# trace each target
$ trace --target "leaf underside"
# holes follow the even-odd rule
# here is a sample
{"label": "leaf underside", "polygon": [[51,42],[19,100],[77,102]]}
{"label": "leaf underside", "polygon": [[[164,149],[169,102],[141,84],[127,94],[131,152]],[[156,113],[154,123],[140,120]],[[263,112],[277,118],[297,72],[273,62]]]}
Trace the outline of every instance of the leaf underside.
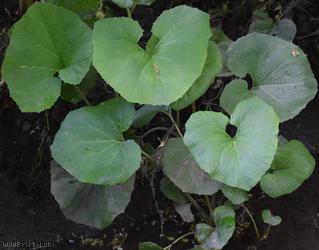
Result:
{"label": "leaf underside", "polygon": [[163,167],[163,171],[170,179],[174,184],[184,192],[196,194],[201,195],[211,195],[219,191],[220,185],[221,184],[211,179],[209,175],[200,168],[192,155],[188,149],[183,143],[182,139],[172,138],[167,141],[163,154],[162,161]]}
{"label": "leaf underside", "polygon": [[124,212],[130,200],[131,194],[134,188],[134,177],[130,178],[126,183],[110,186],[97,185],[82,183],[77,180],[57,164],[56,162],[52,161],[51,164],[51,191],[58,203],[64,215],[69,219],[75,222],[101,229],[111,224],[115,217]]}

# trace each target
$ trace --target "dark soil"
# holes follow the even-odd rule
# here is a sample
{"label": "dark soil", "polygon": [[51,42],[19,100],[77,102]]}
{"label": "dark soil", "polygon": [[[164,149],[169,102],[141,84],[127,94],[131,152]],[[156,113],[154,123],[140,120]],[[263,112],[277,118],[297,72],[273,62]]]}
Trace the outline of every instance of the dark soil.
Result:
{"label": "dark soil", "polygon": [[[111,226],[104,230],[98,230],[71,222],[64,217],[50,191],[50,176],[49,169],[51,158],[49,146],[66,114],[81,105],[73,105],[59,100],[55,106],[46,112],[35,114],[21,113],[9,96],[6,86],[2,85],[0,89],[0,249],[11,249],[1,244],[8,241],[52,243],[52,248],[61,249],[115,249],[136,250],[138,242],[153,241],[166,246],[171,240],[191,230],[193,225],[183,223],[168,200],[158,191],[159,176],[155,179],[156,199],[165,219],[162,236],[160,218],[152,194],[150,183],[140,172],[137,176],[136,188],[132,195],[132,199],[125,213],[117,218]],[[258,188],[253,192],[253,196],[248,206],[255,216],[261,231],[265,229],[260,219],[261,209],[268,208],[284,219],[281,225],[271,229],[269,239],[262,242],[257,242],[253,228],[242,209],[238,209],[239,220],[235,237],[225,249],[232,250],[315,250],[319,248],[319,170],[317,167],[312,177],[294,193],[275,200],[263,196]],[[175,3],[187,3],[212,13],[212,23],[221,23],[224,30],[231,38],[235,39],[245,34],[252,13],[253,1],[238,0],[230,1],[176,1]],[[318,44],[319,36],[315,35],[304,38],[304,36],[317,30],[319,15],[319,4],[314,1],[302,1],[301,8],[288,9],[286,14],[292,16],[298,27],[297,42],[309,56],[314,71],[319,81],[319,51]],[[289,139],[300,139],[317,158],[319,151],[319,97],[317,96],[299,116],[281,125],[281,134]],[[6,1],[2,0],[0,4],[0,54],[1,60],[8,41],[7,34],[9,27],[20,18],[16,1]],[[173,1],[158,0],[151,8],[145,7],[137,8],[134,16],[146,29],[150,29],[152,21],[165,9],[169,8]],[[90,93],[89,98],[93,104],[111,97],[114,93],[99,80],[95,89]],[[173,249],[190,249],[194,241],[190,238],[188,242],[183,242]],[[229,11],[222,10],[223,4],[229,2]],[[284,7],[291,6],[291,1],[281,1]],[[206,94],[211,97],[217,94],[213,89]],[[115,8],[117,15],[125,14],[122,10]],[[272,15],[276,15],[276,10],[269,9]],[[19,247],[15,249],[31,249],[31,247]]]}

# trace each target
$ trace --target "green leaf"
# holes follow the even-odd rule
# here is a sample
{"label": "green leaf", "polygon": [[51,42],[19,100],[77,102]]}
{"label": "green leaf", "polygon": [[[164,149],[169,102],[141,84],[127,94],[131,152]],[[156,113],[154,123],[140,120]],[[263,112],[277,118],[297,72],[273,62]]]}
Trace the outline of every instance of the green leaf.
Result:
{"label": "green leaf", "polygon": [[292,140],[283,146],[279,147],[271,167],[271,170],[262,177],[260,185],[263,191],[272,198],[276,198],[283,195],[288,194],[292,192],[302,185],[303,182],[310,177],[314,169],[315,165],[315,160],[304,145],[300,142],[296,140]]}
{"label": "green leaf", "polygon": [[210,41],[208,47],[208,54],[206,62],[203,71],[201,75],[195,82],[191,88],[178,100],[171,104],[171,107],[175,110],[179,110],[183,109],[188,106],[194,102],[205,93],[213,82],[217,74],[221,71],[223,66],[222,61],[222,57],[220,52],[217,46],[214,42]]}
{"label": "green leaf", "polygon": [[220,104],[222,108],[230,114],[233,113],[234,110],[236,106],[239,102],[243,100],[254,96],[254,92],[248,91],[248,85],[246,81],[241,79],[235,79],[226,85],[222,93],[220,100]]}
{"label": "green leaf", "polygon": [[260,33],[269,34],[272,32],[274,26],[274,22],[273,21],[268,15],[265,11],[259,10],[258,10],[254,12],[253,16],[253,20],[249,27],[249,33],[256,32]]}
{"label": "green leaf", "polygon": [[[78,86],[77,86],[83,95],[86,96],[90,90],[94,87],[96,83],[97,73],[93,66],[91,67],[89,71],[85,77]],[[65,100],[74,103],[78,103],[78,102],[83,100],[82,96],[81,95],[74,85],[67,84],[63,84],[61,90],[61,97]]]}
{"label": "green leaf", "polygon": [[211,179],[209,175],[200,168],[190,152],[181,139],[177,138],[173,138],[168,140],[165,146],[162,159],[163,171],[170,179],[174,184],[184,192],[196,194],[201,195],[211,195],[217,192],[220,187],[219,183]]}
{"label": "green leaf", "polygon": [[163,177],[160,183],[160,189],[163,194],[169,199],[177,203],[178,204],[184,204],[188,201],[186,197],[181,190],[177,189],[179,188],[175,186],[173,182],[170,181],[167,177]]}
{"label": "green leaf", "polygon": [[135,114],[134,105],[128,103],[120,98],[114,98],[96,106],[84,107],[74,111],[70,112],[62,123],[61,127],[55,137],[53,145],[51,147],[53,158],[79,181],[95,184],[112,185],[124,182],[130,178],[140,166],[141,154],[141,150],[137,143],[131,140],[123,141],[122,133],[129,128],[133,120]]}
{"label": "green leaf", "polygon": [[316,94],[317,90],[317,83],[314,77],[309,63],[307,57],[298,46],[292,43],[270,35],[253,33],[239,39],[231,45],[228,52],[229,54],[228,65],[231,71],[239,77],[244,77],[248,72],[253,80],[253,87],[250,91],[257,96],[273,107],[282,121],[290,119],[297,115]]}
{"label": "green leaf", "polygon": [[278,24],[274,27],[272,31],[272,35],[274,35],[282,39],[290,42],[294,40],[295,37],[297,32],[297,28],[295,24],[292,20],[288,19],[281,19]]}
{"label": "green leaf", "polygon": [[138,247],[138,250],[163,250],[163,248],[162,248],[156,244],[152,242],[142,242],[144,243],[140,243]]}
{"label": "green leaf", "polygon": [[141,127],[147,125],[159,112],[163,111],[167,111],[168,107],[164,105],[144,105],[136,111],[135,117],[132,125],[135,127]]}
{"label": "green leaf", "polygon": [[163,12],[155,22],[152,29],[152,36],[158,38],[158,43],[154,47],[154,38],[150,40],[154,48],[146,51],[140,47],[137,43],[142,35],[143,31],[137,22],[128,18],[108,18],[100,21],[95,24],[93,35],[93,41],[94,45],[93,54],[93,63],[97,70],[108,84],[110,85],[128,101],[134,103],[158,105],[168,105],[179,98],[182,97],[200,75],[203,69],[207,56],[207,51],[208,41],[211,35],[209,27],[209,18],[208,14],[193,8],[185,6],[179,6]]}
{"label": "green leaf", "polygon": [[270,210],[268,209],[264,209],[262,212],[262,216],[264,223],[268,224],[272,226],[276,226],[280,224],[282,220],[280,216],[274,216],[272,215]]}
{"label": "green leaf", "polygon": [[64,215],[69,219],[75,222],[101,229],[111,224],[115,217],[124,212],[130,200],[131,194],[134,188],[134,177],[131,178],[126,182],[122,184],[110,186],[96,185],[88,184],[80,182],[63,169],[56,163],[52,160],[51,165],[51,191],[58,203]]}
{"label": "green leaf", "polygon": [[[186,130],[184,142],[191,152],[201,168],[209,174],[213,179],[221,182],[229,186],[236,187],[248,191],[257,184],[265,173],[269,168],[276,152],[278,141],[278,130],[279,120],[276,114],[271,107],[259,99],[254,97],[240,102],[236,107],[230,119],[221,113],[206,111],[195,112],[186,123]],[[237,133],[233,138],[225,132],[228,123],[237,127]]]}
{"label": "green leaf", "polygon": [[232,236],[235,230],[235,213],[233,209],[227,206],[222,205],[214,209],[213,215],[214,221],[216,228],[214,229],[209,226],[205,224],[196,224],[196,232],[195,236],[199,243],[202,248],[207,250],[214,249],[222,249],[227,243]]}
{"label": "green leaf", "polygon": [[131,8],[135,5],[150,5],[154,2],[156,1],[154,0],[112,0],[112,2],[113,2],[117,5],[122,8]]}
{"label": "green leaf", "polygon": [[[23,112],[39,112],[49,108],[55,103],[60,94],[61,80],[70,84],[79,84],[88,71],[91,63],[92,45],[92,33],[89,27],[79,19],[79,17],[70,11],[50,4],[42,3],[35,3],[30,7],[25,15],[15,25],[2,67],[2,75],[9,88],[11,97],[13,98]],[[59,78],[54,75],[58,74]]]}
{"label": "green leaf", "polygon": [[95,17],[100,5],[100,0],[49,0],[46,2],[59,6],[63,7],[72,11],[79,15],[81,19],[86,20]]}
{"label": "green leaf", "polygon": [[238,188],[231,187],[226,185],[222,185],[221,190],[222,192],[226,197],[228,199],[235,205],[238,205],[244,203],[244,202],[249,200],[249,197],[247,192]]}

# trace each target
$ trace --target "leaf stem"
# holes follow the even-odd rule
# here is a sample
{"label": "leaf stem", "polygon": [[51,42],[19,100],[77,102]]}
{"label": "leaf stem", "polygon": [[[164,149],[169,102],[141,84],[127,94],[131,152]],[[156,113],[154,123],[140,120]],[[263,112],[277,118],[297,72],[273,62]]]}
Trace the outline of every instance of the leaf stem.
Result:
{"label": "leaf stem", "polygon": [[85,96],[77,85],[73,85],[80,95],[84,102],[85,102],[87,106],[91,106],[91,104]]}
{"label": "leaf stem", "polygon": [[204,221],[209,224],[209,217],[205,211],[197,202],[190,194],[186,193],[185,194],[188,199],[189,199],[192,204],[196,209],[197,210]]}
{"label": "leaf stem", "polygon": [[181,240],[189,236],[194,234],[194,232],[189,232],[179,237],[175,240],[169,245],[163,248],[165,250],[170,250],[172,246],[179,242]]}
{"label": "leaf stem", "polygon": [[170,118],[170,119],[175,127],[180,137],[183,138],[183,135],[180,130],[179,127],[172,116],[171,113],[168,113],[164,111],[161,112],[165,114]]}
{"label": "leaf stem", "polygon": [[180,112],[178,109],[176,112],[176,123],[179,128],[180,125]]}
{"label": "leaf stem", "polygon": [[196,111],[196,103],[194,101],[192,104],[192,113],[195,113]]}
{"label": "leaf stem", "polygon": [[253,224],[257,237],[258,240],[261,240],[258,228],[256,223],[252,215],[249,210],[245,205],[241,205],[241,206],[246,212],[250,218]]}
{"label": "leaf stem", "polygon": [[127,14],[127,15],[131,20],[132,18],[132,14],[130,8],[126,8]]}
{"label": "leaf stem", "polygon": [[149,154],[142,150],[141,152],[142,154],[143,155],[147,158],[152,161],[155,161],[154,157],[153,157]]}
{"label": "leaf stem", "polygon": [[266,239],[268,238],[271,225],[268,225],[266,232],[263,237],[263,239],[267,240]]}
{"label": "leaf stem", "polygon": [[207,204],[208,210],[209,208],[210,215],[214,214],[213,213],[213,208],[211,204],[211,200],[209,196],[207,195],[205,195],[205,199]]}
{"label": "leaf stem", "polygon": [[170,128],[162,127],[155,127],[145,132],[143,135],[139,136],[142,140],[143,139],[148,135],[153,132],[161,130],[164,131],[168,131],[169,129]]}

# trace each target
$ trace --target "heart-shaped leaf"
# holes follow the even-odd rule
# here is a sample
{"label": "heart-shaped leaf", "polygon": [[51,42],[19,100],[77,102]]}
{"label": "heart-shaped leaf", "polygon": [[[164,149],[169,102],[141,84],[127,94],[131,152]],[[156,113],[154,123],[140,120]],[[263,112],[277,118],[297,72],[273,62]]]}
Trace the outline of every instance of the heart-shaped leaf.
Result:
{"label": "heart-shaped leaf", "polygon": [[285,145],[279,147],[272,164],[269,172],[262,177],[260,184],[263,191],[272,198],[276,198],[283,195],[288,194],[292,192],[298,188],[304,181],[310,177],[314,169],[315,165],[315,160],[304,145],[300,142],[295,140],[291,140]]}
{"label": "heart-shaped leaf", "polygon": [[[246,90],[257,96],[273,107],[282,121],[290,119],[297,115],[306,105],[309,101],[313,99],[317,92],[317,83],[314,77],[309,63],[307,57],[298,46],[292,43],[270,35],[253,33],[239,39],[230,46],[229,51],[228,65],[231,71],[237,76],[242,77],[249,73],[253,81],[253,86],[251,90]],[[228,93],[226,91],[223,95]]]}
{"label": "heart-shaped leaf", "polygon": [[208,54],[206,62],[203,71],[201,75],[195,82],[191,88],[183,95],[184,96],[170,105],[175,110],[180,110],[188,106],[194,102],[206,92],[211,84],[212,84],[214,80],[216,75],[221,71],[223,66],[222,61],[222,56],[217,46],[214,42],[210,41],[208,47]]}
{"label": "heart-shaped leaf", "polygon": [[272,226],[276,226],[280,224],[282,220],[280,216],[273,216],[270,210],[268,209],[264,209],[262,212],[262,216],[264,223],[268,224]]}
{"label": "heart-shaped leaf", "polygon": [[208,225],[204,224],[196,224],[196,231],[195,238],[200,242],[200,247],[207,250],[216,249],[222,249],[227,243],[232,236],[234,232],[235,228],[235,213],[233,209],[227,206],[223,205],[216,208],[213,213],[214,222],[216,227],[215,230]]}
{"label": "heart-shaped leaf", "polygon": [[116,217],[124,211],[130,200],[131,194],[134,188],[134,177],[130,178],[126,183],[111,186],[95,185],[80,182],[64,170],[56,163],[52,160],[51,165],[51,191],[58,203],[64,215],[69,219],[75,222],[101,229],[111,224],[115,217]]}
{"label": "heart-shaped leaf", "polygon": [[168,140],[165,146],[162,159],[163,171],[167,177],[168,176],[173,183],[184,192],[196,194],[201,195],[211,195],[217,192],[221,184],[211,179],[209,175],[200,168],[190,152],[181,139],[173,138]]}
{"label": "heart-shaped leaf", "polygon": [[[236,107],[230,119],[221,113],[206,111],[195,112],[186,123],[186,131],[184,139],[185,144],[193,155],[200,167],[210,175],[213,179],[230,186],[239,188],[248,191],[257,184],[268,169],[269,169],[277,148],[278,140],[278,130],[279,120],[272,107],[255,97],[240,102]],[[229,123],[237,127],[237,133],[233,138],[226,133],[226,127]]]}
{"label": "heart-shaped leaf", "polygon": [[222,185],[221,190],[228,200],[230,200],[232,204],[237,205],[244,203],[244,202],[249,200],[249,197],[247,192],[238,188],[231,187],[226,185]]}
{"label": "heart-shaped leaf", "polygon": [[[16,23],[12,33],[10,44],[7,50],[2,69],[3,78],[6,82],[10,90],[10,94],[23,112],[39,112],[49,108],[55,103],[60,94],[61,83],[60,79],[65,82],[71,84],[79,84],[88,71],[91,63],[92,45],[92,33],[89,27],[84,23],[80,19],[77,15],[70,11],[50,4],[42,3],[35,3],[30,7],[25,15]],[[54,75],[58,74],[59,78]]]}
{"label": "heart-shaped leaf", "polygon": [[154,2],[156,1],[154,0],[112,0],[112,2],[113,2],[119,6],[119,7],[124,8],[130,8],[134,6],[135,5],[150,5]]}
{"label": "heart-shaped leaf", "polygon": [[141,150],[136,142],[129,140],[125,141],[122,136],[122,132],[126,131],[130,126],[134,118],[135,112],[134,105],[128,103],[120,98],[114,98],[93,107],[84,107],[74,111],[70,112],[62,123],[61,127],[55,137],[53,145],[51,147],[53,158],[64,168],[80,181],[95,184],[112,185],[124,182],[130,178],[139,167],[141,158]]}
{"label": "heart-shaped leaf", "polygon": [[142,242],[144,243],[140,243],[138,247],[138,250],[163,250],[163,248],[162,248],[156,244],[152,242]]}
{"label": "heart-shaped leaf", "polygon": [[163,194],[169,199],[172,201],[176,202],[178,204],[184,204],[188,201],[187,198],[182,191],[175,186],[173,182],[168,179],[167,177],[163,177],[160,183],[160,189]]}
{"label": "heart-shaped leaf", "polygon": [[99,8],[101,0],[47,0],[48,3],[52,3],[52,4],[60,6],[70,10],[78,14],[83,20],[87,20],[91,18],[95,17],[96,14]]}
{"label": "heart-shaped leaf", "polygon": [[209,27],[209,18],[208,14],[193,8],[185,6],[179,6],[163,12],[153,25],[152,32],[152,37],[148,43],[145,50],[140,47],[137,43],[142,35],[143,31],[137,22],[127,18],[108,18],[100,21],[95,24],[93,35],[93,41],[94,45],[93,54],[93,63],[97,70],[108,84],[110,85],[127,100],[134,103],[160,105],[167,105],[183,96],[201,74],[207,57],[207,53],[208,41],[211,35]]}

